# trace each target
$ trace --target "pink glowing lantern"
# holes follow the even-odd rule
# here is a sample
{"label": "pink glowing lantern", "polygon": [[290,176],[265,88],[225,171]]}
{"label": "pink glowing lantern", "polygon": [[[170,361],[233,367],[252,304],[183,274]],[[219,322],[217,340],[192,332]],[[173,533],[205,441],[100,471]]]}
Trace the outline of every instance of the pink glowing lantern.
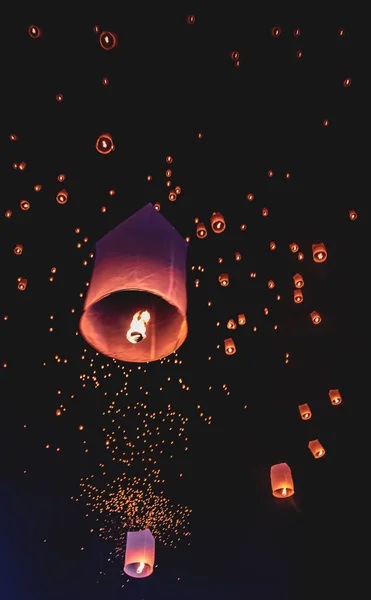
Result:
{"label": "pink glowing lantern", "polygon": [[143,578],[152,574],[154,565],[155,555],[155,540],[149,529],[146,529],[141,531],[127,533],[125,558],[124,567],[124,572],[128,575],[134,578]]}
{"label": "pink glowing lantern", "polygon": [[288,498],[294,494],[294,486],[293,479],[291,474],[291,470],[287,463],[279,463],[271,466],[270,474],[272,491],[273,496],[280,498]]}
{"label": "pink glowing lantern", "polygon": [[102,354],[118,360],[132,362],[151,362],[162,358],[177,350],[186,339],[188,330],[186,314],[187,303],[186,286],[186,265],[187,243],[172,225],[149,203],[105,235],[96,245],[94,268],[80,321],[80,330],[83,337],[91,346]]}

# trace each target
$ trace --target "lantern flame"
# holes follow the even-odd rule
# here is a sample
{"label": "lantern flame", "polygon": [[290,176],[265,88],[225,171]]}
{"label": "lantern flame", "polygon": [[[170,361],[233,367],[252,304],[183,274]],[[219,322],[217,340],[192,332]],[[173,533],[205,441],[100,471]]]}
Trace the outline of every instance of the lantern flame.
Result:
{"label": "lantern flame", "polygon": [[150,319],[150,313],[146,310],[140,311],[134,314],[130,327],[127,332],[126,337],[128,341],[134,344],[144,340],[146,337],[146,327]]}
{"label": "lantern flame", "polygon": [[139,564],[139,565],[136,570],[137,573],[140,574],[142,573],[145,566],[145,564],[142,560]]}
{"label": "lantern flame", "polygon": [[287,490],[288,489],[284,488],[282,490],[282,496],[286,496],[287,494]]}

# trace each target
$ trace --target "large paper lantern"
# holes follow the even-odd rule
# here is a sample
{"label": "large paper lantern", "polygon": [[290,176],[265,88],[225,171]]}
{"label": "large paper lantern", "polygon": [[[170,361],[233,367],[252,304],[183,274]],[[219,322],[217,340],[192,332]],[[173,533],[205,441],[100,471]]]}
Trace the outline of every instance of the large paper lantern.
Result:
{"label": "large paper lantern", "polygon": [[272,492],[273,496],[280,498],[286,498],[292,496],[294,493],[294,488],[293,479],[291,474],[291,470],[287,463],[279,463],[271,466],[270,473]]}
{"label": "large paper lantern", "polygon": [[163,358],[178,349],[186,338],[188,329],[186,315],[186,263],[187,243],[175,229],[150,203],[141,209],[104,236],[96,245],[94,268],[80,322],[80,331],[87,342],[100,353],[122,361],[135,362],[149,362]]}
{"label": "large paper lantern", "polygon": [[124,572],[128,575],[134,578],[143,578],[152,574],[154,565],[155,555],[155,540],[149,528],[144,530],[135,532],[128,532],[126,539],[126,547],[124,567]]}

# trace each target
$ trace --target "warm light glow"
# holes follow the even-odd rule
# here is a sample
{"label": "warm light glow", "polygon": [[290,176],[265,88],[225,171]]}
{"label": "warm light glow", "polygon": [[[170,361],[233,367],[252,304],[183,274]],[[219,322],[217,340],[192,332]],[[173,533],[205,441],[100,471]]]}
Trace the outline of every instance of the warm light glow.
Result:
{"label": "warm light glow", "polygon": [[136,571],[138,574],[142,573],[143,570],[145,566],[145,564],[142,560],[136,570]]}
{"label": "warm light glow", "polygon": [[126,335],[127,340],[134,344],[144,340],[146,337],[146,327],[150,319],[150,313],[146,310],[142,311],[139,311],[134,315],[129,329]]}

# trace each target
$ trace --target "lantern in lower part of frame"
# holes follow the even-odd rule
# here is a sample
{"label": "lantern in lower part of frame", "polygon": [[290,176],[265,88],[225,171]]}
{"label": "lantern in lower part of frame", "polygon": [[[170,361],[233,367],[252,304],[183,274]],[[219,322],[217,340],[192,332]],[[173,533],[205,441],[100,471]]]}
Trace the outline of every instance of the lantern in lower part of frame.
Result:
{"label": "lantern in lower part of frame", "polygon": [[306,403],[303,404],[298,406],[299,411],[300,415],[303,420],[309,420],[312,416],[312,414],[308,404]]}
{"label": "lantern in lower part of frame", "polygon": [[321,443],[320,443],[318,439],[314,440],[313,440],[308,443],[308,447],[316,459],[323,457],[325,454],[325,450]]}
{"label": "lantern in lower part of frame", "polygon": [[230,355],[236,353],[236,348],[234,342],[232,338],[229,338],[224,340],[225,353]]}
{"label": "lantern in lower part of frame", "polygon": [[286,498],[292,496],[294,493],[294,487],[293,480],[290,468],[287,463],[280,463],[272,466],[270,470],[270,475],[272,491],[273,496],[279,498]]}
{"label": "lantern in lower part of frame", "polygon": [[312,244],[312,254],[314,262],[319,263],[325,262],[327,258],[327,251],[325,246],[323,242],[318,244]]}
{"label": "lantern in lower part of frame", "polygon": [[135,532],[128,532],[126,539],[126,546],[124,568],[124,572],[128,575],[134,578],[143,578],[152,574],[154,566],[155,554],[155,540],[149,529]]}
{"label": "lantern in lower part of frame", "polygon": [[79,326],[83,338],[95,349],[104,355],[121,361],[136,362],[151,362],[162,358],[177,350],[187,337],[186,297],[186,260],[187,244],[178,232],[150,203],[106,234],[96,245],[95,263]]}
{"label": "lantern in lower part of frame", "polygon": [[341,404],[342,400],[339,390],[329,390],[329,395],[331,402],[332,405],[337,405]]}

